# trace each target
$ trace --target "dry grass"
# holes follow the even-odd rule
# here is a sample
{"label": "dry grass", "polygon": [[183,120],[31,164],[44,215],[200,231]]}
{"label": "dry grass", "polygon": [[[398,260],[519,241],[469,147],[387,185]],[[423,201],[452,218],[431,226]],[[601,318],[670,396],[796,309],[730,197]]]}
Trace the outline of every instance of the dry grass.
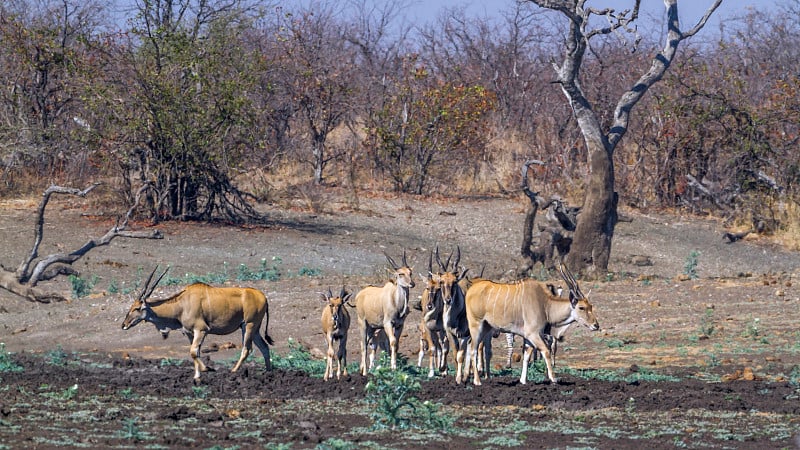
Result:
{"label": "dry grass", "polygon": [[775,239],[778,244],[790,250],[795,251],[800,250],[800,206],[793,201],[785,203],[783,210],[783,218],[782,220],[783,226],[776,232]]}

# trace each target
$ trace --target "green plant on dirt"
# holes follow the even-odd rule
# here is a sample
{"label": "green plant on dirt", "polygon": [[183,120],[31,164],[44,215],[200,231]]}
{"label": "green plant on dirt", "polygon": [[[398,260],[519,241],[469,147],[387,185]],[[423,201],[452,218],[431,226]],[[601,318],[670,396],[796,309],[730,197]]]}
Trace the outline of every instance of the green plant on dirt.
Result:
{"label": "green plant on dirt", "polygon": [[[143,266],[138,266],[136,272],[136,276],[132,282],[128,283],[122,282],[122,287],[116,287],[117,292],[127,295],[139,289],[143,281],[142,278],[144,270]],[[111,286],[117,286],[116,280],[112,280],[109,289],[111,292]],[[163,280],[160,284],[166,284]]]}
{"label": "green plant on dirt", "polygon": [[240,264],[238,268],[237,279],[239,281],[259,281],[263,280],[270,281],[279,281],[281,274],[278,265],[282,263],[281,257],[273,257],[272,260],[273,264],[268,266],[267,259],[263,257],[260,261],[259,268],[254,271],[244,264]]}
{"label": "green plant on dirt", "polygon": [[800,388],[800,365],[794,365],[790,373],[787,378],[788,378],[789,383],[796,388]]}
{"label": "green plant on dirt", "polygon": [[716,367],[720,365],[720,360],[718,356],[714,353],[710,351],[706,352],[707,358],[707,363],[708,367]]}
{"label": "green plant on dirt", "polygon": [[159,362],[159,366],[163,368],[163,367],[167,367],[171,366],[180,367],[184,361],[180,359],[175,359],[167,357],[168,358],[162,358]]}
{"label": "green plant on dirt", "polygon": [[684,266],[684,275],[688,276],[691,279],[697,279],[698,277],[697,268],[699,255],[701,254],[697,251],[693,249],[687,257]]}
{"label": "green plant on dirt", "polygon": [[189,272],[180,277],[175,277],[168,274],[162,279],[159,285],[169,286],[180,285],[188,285],[196,283],[203,283],[213,285],[223,284],[230,279],[228,264],[227,262],[223,262],[223,268],[221,272],[210,272],[202,275]]}
{"label": "green plant on dirt", "polygon": [[518,435],[517,437],[509,436],[492,436],[482,443],[488,447],[486,448],[509,447],[520,447],[524,445],[524,440],[519,439],[519,437],[525,437],[522,435]]}
{"label": "green plant on dirt", "polygon": [[111,294],[116,294],[120,292],[120,289],[115,279],[112,279],[109,284],[108,288],[108,292]]}
{"label": "green plant on dirt", "polygon": [[599,339],[604,342],[607,348],[611,349],[618,348],[622,348],[626,345],[622,339],[611,338],[609,339]]}
{"label": "green plant on dirt", "polygon": [[5,343],[0,343],[0,373],[5,372],[19,372],[25,369],[14,361],[11,355],[6,349]]}
{"label": "green plant on dirt", "polygon": [[68,400],[72,399],[77,395],[79,387],[77,383],[67,388],[62,391],[59,398],[62,400]]}
{"label": "green plant on dirt", "polygon": [[151,439],[149,433],[140,430],[137,424],[137,419],[133,418],[127,418],[123,420],[123,428],[118,432],[118,436],[122,439],[137,442],[149,439]]}
{"label": "green plant on dirt", "polygon": [[192,397],[195,399],[204,399],[208,397],[209,391],[207,386],[193,386],[192,389]]}
{"label": "green plant on dirt", "polygon": [[[74,398],[77,394],[79,387],[77,383],[71,386],[58,393],[52,392],[47,392],[40,394],[43,396],[51,399],[58,400],[70,400]],[[42,386],[42,388],[49,388],[49,386]]]}
{"label": "green plant on dirt", "polygon": [[79,299],[88,296],[91,292],[97,282],[98,278],[96,275],[91,278],[91,280],[88,280],[76,275],[69,275],[68,278],[71,284],[72,292],[73,299]]}
{"label": "green plant on dirt", "polygon": [[625,407],[625,411],[630,415],[634,415],[636,412],[636,401],[634,397],[630,397],[627,402]]}
{"label": "green plant on dirt", "polygon": [[183,278],[183,284],[187,284],[202,283],[214,285],[215,284],[222,284],[228,281],[230,278],[228,274],[228,262],[223,262],[223,271],[219,273],[208,273],[205,275],[199,275],[192,273],[187,273]]}
{"label": "green plant on dirt", "polygon": [[422,387],[417,377],[407,371],[405,366],[401,366],[397,370],[393,370],[384,362],[371,372],[371,378],[365,387],[366,399],[367,403],[373,407],[371,417],[375,428],[404,429],[414,428],[421,429],[444,430],[454,422],[450,416],[439,411],[439,404],[428,401],[421,401],[412,394]]}
{"label": "green plant on dirt", "polygon": [[288,340],[289,352],[284,356],[276,353],[272,353],[271,361],[274,368],[285,370],[294,370],[304,372],[311,376],[322,378],[324,376],[325,368],[325,361],[313,358],[309,351],[302,345],[290,337]]}
{"label": "green plant on dirt", "polygon": [[628,374],[626,369],[615,370],[605,369],[572,369],[568,367],[563,367],[563,372],[576,377],[593,380],[613,382],[623,381],[628,383],[640,381],[657,382],[676,382],[681,380],[674,376],[659,374],[649,370],[639,367],[634,371]]}
{"label": "green plant on dirt", "polygon": [[67,364],[67,360],[68,354],[59,344],[55,349],[49,351],[46,355],[46,362],[53,365],[63,366]]}
{"label": "green plant on dirt", "polygon": [[349,450],[359,448],[359,446],[355,443],[338,438],[329,438],[316,446],[314,450]]}
{"label": "green plant on dirt", "polygon": [[760,327],[760,318],[754,318],[747,326],[743,332],[742,331],[742,336],[748,338],[759,341],[763,343],[767,343],[766,338],[762,333]]}
{"label": "green plant on dirt", "polygon": [[715,325],[713,317],[714,308],[706,308],[705,312],[701,320],[699,331],[701,338],[705,337],[706,338],[710,337],[715,331]]}
{"label": "green plant on dirt", "polygon": [[119,391],[119,396],[125,400],[129,400],[135,398],[137,394],[134,392],[132,388],[128,387]]}
{"label": "green plant on dirt", "polygon": [[304,276],[313,277],[320,276],[322,273],[321,269],[313,268],[301,267],[298,272],[298,276]]}

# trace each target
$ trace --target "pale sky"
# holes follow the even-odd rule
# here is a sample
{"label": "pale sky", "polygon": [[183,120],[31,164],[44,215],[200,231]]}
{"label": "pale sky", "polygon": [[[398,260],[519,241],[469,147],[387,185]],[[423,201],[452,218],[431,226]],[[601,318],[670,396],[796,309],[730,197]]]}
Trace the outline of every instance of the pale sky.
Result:
{"label": "pale sky", "polygon": [[[499,11],[509,9],[515,0],[411,0],[413,3],[407,12],[410,18],[416,17],[419,21],[426,22],[432,20],[440,13],[443,8],[467,6],[467,13],[473,16],[494,15]],[[776,8],[775,4],[782,0],[724,0],[712,17],[715,21],[709,25],[716,27],[718,21],[743,15],[749,8],[766,9]],[[688,27],[695,24],[713,2],[713,0],[678,0],[679,15],[683,26]],[[639,17],[651,16],[658,17],[664,14],[664,0],[642,0],[642,10]],[[591,0],[586,4],[599,8],[610,7],[620,10],[632,8],[635,0]]]}

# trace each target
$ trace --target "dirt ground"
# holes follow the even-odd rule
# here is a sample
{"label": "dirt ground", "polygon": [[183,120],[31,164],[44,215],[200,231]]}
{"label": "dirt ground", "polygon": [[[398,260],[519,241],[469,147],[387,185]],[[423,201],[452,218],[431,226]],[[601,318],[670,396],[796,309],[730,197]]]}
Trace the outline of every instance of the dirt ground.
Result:
{"label": "dirt ground", "polygon": [[[491,279],[510,280],[517,265],[525,204],[521,198],[444,199],[372,196],[351,197],[332,190],[323,195],[321,212],[263,207],[272,222],[266,227],[235,227],[218,224],[161,223],[162,240],[116,240],[75,263],[83,278],[95,281],[91,295],[59,304],[33,304],[0,290],[0,342],[25,371],[0,373],[0,447],[120,447],[145,444],[155,447],[231,448],[466,447],[568,448],[657,448],[800,448],[800,291],[797,286],[800,253],[785,251],[763,236],[728,245],[721,237],[725,229],[713,219],[626,210],[616,230],[608,280],[581,283],[594,305],[602,330],[571,329],[559,350],[557,386],[542,382],[519,385],[517,373],[502,372],[480,387],[456,386],[451,377],[422,382],[418,397],[440,403],[456,417],[452,432],[429,435],[367,432],[371,423],[361,401],[367,380],[357,375],[332,383],[287,369],[264,373],[260,355],[247,362],[243,373],[232,375],[225,370],[205,374],[200,388],[192,385],[187,340],[175,332],[166,340],[148,323],[124,332],[119,326],[131,302],[129,292],[155,265],[170,266],[171,277],[228,273],[231,284],[255,286],[268,294],[270,310],[269,332],[277,355],[286,355],[294,341],[318,357],[323,352],[318,292],[346,285],[350,291],[386,279],[384,251],[399,260],[404,248],[416,272],[426,269],[428,252],[437,245],[447,254],[459,244],[464,266]],[[81,201],[56,199],[49,205],[40,255],[72,251],[114,226],[113,214],[88,208]],[[0,203],[0,264],[15,268],[31,250],[35,199]],[[238,334],[207,338],[205,357],[213,364],[232,360],[239,351]],[[278,281],[236,282],[239,265],[257,269],[263,259],[281,272]],[[411,311],[400,346],[410,363],[416,362],[419,312]],[[71,283],[63,279],[43,285],[71,297]],[[698,278],[680,281],[692,254]],[[360,358],[353,329],[347,350],[351,362]],[[154,299],[180,289],[180,285],[157,288]],[[504,354],[501,339],[495,343],[495,356]],[[638,265],[646,256],[653,265]]]}

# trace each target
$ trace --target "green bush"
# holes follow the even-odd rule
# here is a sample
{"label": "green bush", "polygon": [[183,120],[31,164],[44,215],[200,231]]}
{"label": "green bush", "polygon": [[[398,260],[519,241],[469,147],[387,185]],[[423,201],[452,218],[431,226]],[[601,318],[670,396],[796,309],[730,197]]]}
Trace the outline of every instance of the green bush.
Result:
{"label": "green bush", "polygon": [[281,257],[272,257],[273,264],[269,267],[266,258],[262,258],[258,269],[254,271],[244,264],[240,264],[238,268],[237,280],[242,281],[258,281],[262,280],[271,281],[277,281],[280,279],[281,275],[278,265],[282,263]]}
{"label": "green bush", "polygon": [[324,360],[318,360],[314,359],[308,350],[291,338],[288,341],[289,351],[285,356],[271,352],[271,358],[272,366],[277,369],[302,371],[312,376],[322,378],[324,375],[326,363]]}
{"label": "green bush", "polygon": [[7,351],[4,343],[0,343],[0,372],[19,372],[24,370],[23,367],[16,363],[13,359],[10,353]]}
{"label": "green bush", "polygon": [[412,394],[421,388],[417,377],[403,369],[392,370],[389,365],[384,363],[371,373],[372,378],[365,387],[366,400],[373,408],[371,415],[375,428],[406,429],[410,428],[443,430],[452,425],[453,420],[447,415],[439,411],[439,404],[428,401],[421,401]]}
{"label": "green bush", "polygon": [[685,262],[684,267],[684,274],[688,276],[691,279],[698,279],[697,267],[698,263],[698,258],[700,255],[699,251],[694,250],[690,252],[690,253]]}
{"label": "green bush", "polygon": [[69,280],[71,284],[72,289],[72,293],[73,299],[79,299],[87,296],[90,294],[98,279],[98,276],[93,276],[91,280],[87,280],[79,276],[74,275],[70,275]]}

